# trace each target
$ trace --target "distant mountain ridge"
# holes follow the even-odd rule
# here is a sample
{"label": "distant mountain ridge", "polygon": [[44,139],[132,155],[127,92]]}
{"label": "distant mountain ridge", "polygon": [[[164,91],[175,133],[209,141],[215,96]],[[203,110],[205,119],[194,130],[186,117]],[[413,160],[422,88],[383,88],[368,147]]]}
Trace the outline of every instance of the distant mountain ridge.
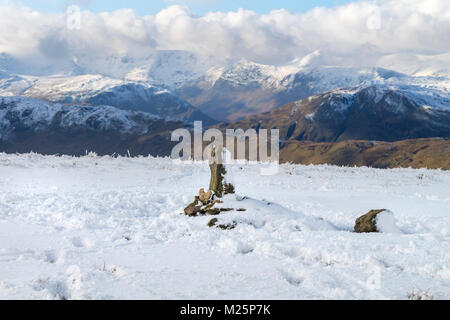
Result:
{"label": "distant mountain ridge", "polygon": [[210,125],[215,121],[203,114],[197,109],[168,90],[143,82],[133,82],[96,75],[83,75],[67,77],[62,76],[46,77],[37,77],[17,76],[0,80],[0,95],[7,96],[25,96],[57,103],[72,104],[81,104],[97,106],[105,105],[114,106],[126,110],[142,111],[171,119],[184,120],[201,120]]}
{"label": "distant mountain ridge", "polygon": [[[182,122],[169,121],[147,113],[123,110],[109,106],[67,105],[47,102],[25,97],[0,97],[0,152],[15,153],[27,153],[32,151],[44,154],[66,154],[80,156],[92,151],[100,155],[111,155],[115,154],[135,156],[139,155],[168,156],[176,143],[171,141],[170,135],[173,130],[180,128],[193,128]],[[344,166],[368,166],[380,168],[408,167],[421,168],[440,168],[450,170],[450,139],[418,139],[398,141],[392,143],[376,141],[349,140],[338,142],[321,142],[300,141],[294,138],[286,139],[285,135],[281,141],[280,161],[307,164],[320,164],[325,163]],[[282,133],[295,137],[295,128],[280,127]],[[292,117],[302,112],[294,111]]]}
{"label": "distant mountain ridge", "polygon": [[280,130],[280,138],[284,140],[304,140],[320,142],[331,142],[347,140],[368,140],[391,141],[419,138],[434,137],[450,138],[450,99],[444,96],[433,96],[433,90],[429,91],[421,87],[417,89],[413,87],[398,87],[378,84],[358,87],[351,89],[340,89],[317,95],[282,106],[271,111],[254,116],[250,116],[243,120],[219,125],[220,129],[230,128],[257,129],[262,128],[269,129],[276,128]]}
{"label": "distant mountain ridge", "polygon": [[186,127],[186,123],[177,121],[169,121],[157,116],[142,112],[121,110],[111,106],[66,105],[57,103],[51,103],[25,97],[0,97],[0,152],[25,153],[33,151],[45,154],[60,154],[83,155],[87,151],[94,151],[100,154],[165,155],[169,155],[174,144],[170,140],[170,135],[173,130]]}
{"label": "distant mountain ridge", "polygon": [[197,107],[203,112],[220,120],[234,121],[258,113],[270,111],[279,106],[318,94],[338,89],[381,84],[398,86],[410,86],[410,90],[418,90],[422,88],[429,90],[433,89],[433,95],[442,96],[449,100],[450,77],[413,77],[390,70],[379,68],[369,68],[365,69],[334,67],[314,67],[299,65],[292,65],[280,67],[268,66],[245,62],[234,65],[230,68],[221,68],[210,70],[206,76],[199,80],[186,85],[176,90],[179,96]]}
{"label": "distant mountain ridge", "polygon": [[[72,101],[76,103],[96,103],[113,105],[125,109],[146,111],[160,115],[190,120],[202,120],[208,124],[215,121],[233,121],[263,112],[270,111],[279,106],[318,94],[338,89],[355,87],[365,83],[376,84],[413,85],[427,88],[434,87],[436,94],[446,96],[450,90],[450,76],[443,70],[441,75],[435,72],[420,72],[431,60],[416,56],[419,66],[410,73],[423,76],[413,76],[378,67],[353,67],[329,66],[318,50],[280,66],[257,63],[242,59],[238,61],[226,60],[218,60],[213,57],[200,56],[183,50],[160,50],[148,56],[138,58],[127,56],[74,57],[69,61],[58,62],[51,66],[31,67],[7,54],[0,54],[0,95],[24,95],[55,101]],[[405,63],[399,56],[388,56],[387,64],[395,69],[395,64]],[[124,94],[118,94],[119,90],[128,93],[132,99],[124,99]],[[441,65],[448,57],[442,56],[438,62],[432,62]],[[118,90],[112,90],[111,85],[117,86]],[[96,99],[101,95],[103,99]]]}
{"label": "distant mountain ridge", "polygon": [[[290,159],[286,153],[299,154],[293,147],[304,148],[303,141],[330,143],[347,148],[346,140],[377,141],[391,141],[437,137],[450,138],[450,77],[446,75],[433,75],[413,76],[382,68],[360,68],[329,66],[323,63],[319,51],[280,66],[260,64],[244,60],[236,61],[217,61],[211,57],[201,57],[185,51],[160,51],[151,56],[140,58],[108,56],[90,61],[86,56],[62,63],[28,70],[27,65],[8,55],[0,54],[0,93],[2,104],[0,111],[0,151],[21,152],[64,153],[78,155],[90,150],[103,154],[119,153],[168,155],[174,144],[169,141],[171,129],[189,127],[193,120],[202,120],[204,128],[216,125],[221,129],[230,128],[280,128],[283,159]],[[353,155],[354,159],[347,159],[350,165],[359,156]]]}

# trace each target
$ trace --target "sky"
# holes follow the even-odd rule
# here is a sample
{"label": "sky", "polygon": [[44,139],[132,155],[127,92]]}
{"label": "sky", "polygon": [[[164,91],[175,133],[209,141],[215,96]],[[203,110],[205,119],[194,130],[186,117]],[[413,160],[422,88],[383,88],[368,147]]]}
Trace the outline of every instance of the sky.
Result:
{"label": "sky", "polygon": [[[16,1],[0,0],[0,52],[20,60],[35,64],[54,65],[58,63],[97,66],[111,67],[110,61],[143,61],[163,50],[179,50],[188,52],[200,57],[225,62],[244,59],[253,62],[280,66],[292,63],[338,66],[367,67],[379,66],[403,72],[414,73],[419,64],[435,69],[450,68],[450,0],[395,0],[321,1],[279,0],[273,1],[249,0],[245,1],[229,0],[158,0],[147,1],[127,0],[76,0],[83,10],[77,14],[66,12],[67,6],[75,2],[60,0],[28,0]],[[2,63],[0,55],[0,72]]]}
{"label": "sky", "polygon": [[172,5],[187,5],[194,14],[201,15],[211,11],[220,11],[224,12],[231,11],[235,11],[240,8],[254,11],[260,14],[268,13],[273,10],[282,8],[294,12],[304,12],[318,6],[333,7],[351,2],[351,0],[153,0],[149,1],[135,0],[82,0],[74,1],[68,0],[64,1],[58,0],[22,0],[13,2],[19,3],[44,13],[54,13],[64,11],[68,5],[75,4],[80,6],[80,8],[89,10],[96,12],[112,11],[125,8],[132,8],[140,15],[153,15],[165,8]]}

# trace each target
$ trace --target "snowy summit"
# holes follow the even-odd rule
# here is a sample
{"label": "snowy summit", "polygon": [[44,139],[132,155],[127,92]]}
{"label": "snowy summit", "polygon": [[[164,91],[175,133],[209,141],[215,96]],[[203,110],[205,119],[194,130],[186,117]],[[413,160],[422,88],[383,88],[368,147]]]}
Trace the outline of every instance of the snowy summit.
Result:
{"label": "snowy summit", "polygon": [[[244,166],[236,163],[232,167],[237,194],[248,198],[245,202],[246,212],[224,212],[217,216],[220,223],[236,223],[235,228],[228,230],[207,226],[211,216],[188,217],[181,213],[185,205],[209,179],[208,163],[180,164],[166,158],[120,158],[89,156],[80,158],[47,156],[0,154],[0,230],[2,245],[0,249],[0,298],[63,299],[246,299],[250,297],[254,299],[406,299],[414,297],[446,299],[450,291],[450,229],[448,186],[450,182],[450,174],[446,171],[435,170],[347,168],[319,166],[282,165],[278,174],[273,176],[260,176],[259,165]],[[374,208],[389,208],[393,214],[380,218],[384,233],[353,233],[355,218]],[[231,195],[226,204],[238,201]]]}

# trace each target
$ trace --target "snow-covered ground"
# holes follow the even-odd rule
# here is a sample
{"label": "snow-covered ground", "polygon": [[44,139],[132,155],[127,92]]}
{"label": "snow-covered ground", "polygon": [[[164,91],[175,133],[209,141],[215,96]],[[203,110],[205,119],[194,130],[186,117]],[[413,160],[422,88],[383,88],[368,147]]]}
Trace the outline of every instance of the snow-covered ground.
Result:
{"label": "snow-covered ground", "polygon": [[[410,296],[439,299],[450,299],[450,172],[437,170],[346,168],[323,166],[282,165],[277,176],[263,176],[259,174],[260,165],[234,165],[233,174],[238,193],[249,198],[239,204],[248,209],[244,212],[226,212],[216,217],[223,223],[235,221],[238,225],[230,231],[207,227],[210,216],[190,218],[180,214],[200,188],[208,186],[209,169],[206,163],[177,164],[168,159],[144,158],[117,158],[88,156],[82,158],[0,154],[0,299],[282,299],[406,299]],[[400,233],[357,234],[352,232],[355,219],[371,209],[386,208],[393,212]]]}

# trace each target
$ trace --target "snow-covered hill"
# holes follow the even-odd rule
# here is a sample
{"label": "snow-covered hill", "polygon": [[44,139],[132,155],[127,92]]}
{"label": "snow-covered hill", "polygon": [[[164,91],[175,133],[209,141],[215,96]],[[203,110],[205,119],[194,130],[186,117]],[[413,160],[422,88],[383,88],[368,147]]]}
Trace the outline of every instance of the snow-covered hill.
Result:
{"label": "snow-covered hill", "polygon": [[[328,166],[282,165],[278,174],[273,176],[260,176],[260,165],[234,165],[233,172],[237,192],[253,199],[247,212],[227,212],[215,217],[224,223],[234,221],[238,224],[231,231],[208,227],[209,216],[191,218],[180,214],[200,188],[207,186],[209,179],[208,163],[179,164],[163,158],[59,157],[46,157],[34,154],[14,155],[0,154],[0,299],[394,299],[423,298],[446,299],[450,298],[450,199],[448,193],[450,172],[437,170],[343,168]],[[352,230],[356,218],[371,209],[388,208],[393,212],[400,233],[356,234]]]}

